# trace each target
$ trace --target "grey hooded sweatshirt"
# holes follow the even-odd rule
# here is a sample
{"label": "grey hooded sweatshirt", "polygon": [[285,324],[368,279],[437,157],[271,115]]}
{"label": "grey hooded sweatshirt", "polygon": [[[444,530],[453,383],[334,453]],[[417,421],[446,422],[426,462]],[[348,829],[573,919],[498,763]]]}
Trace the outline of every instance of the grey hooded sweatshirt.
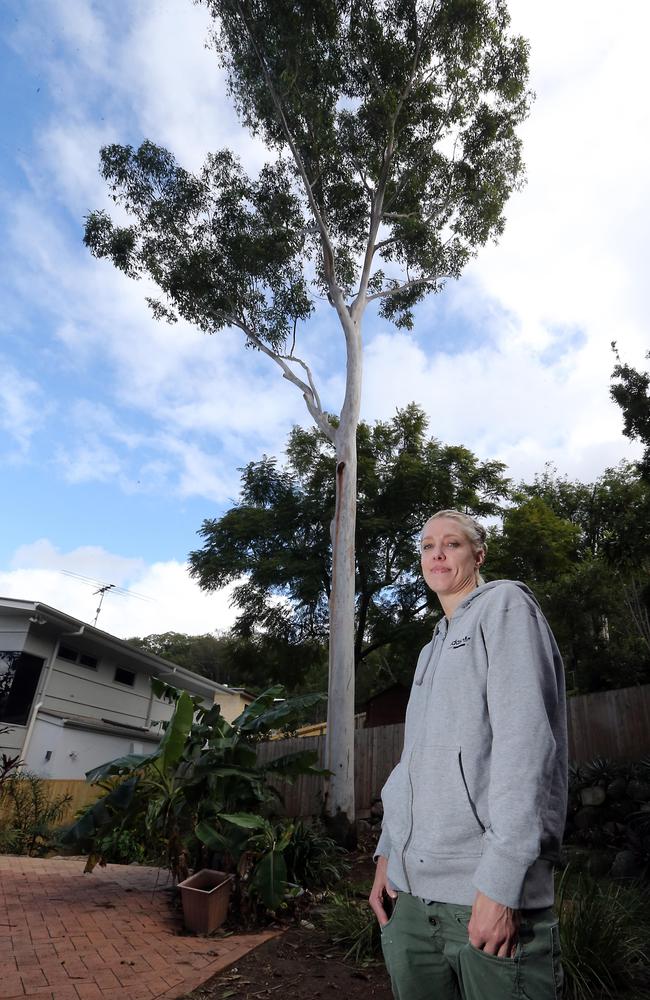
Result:
{"label": "grey hooded sweatshirt", "polygon": [[383,787],[384,822],[376,854],[388,857],[388,878],[395,888],[433,901],[472,905],[477,890],[511,908],[535,908],[553,905],[553,862],[559,854],[566,813],[567,787],[567,739],[564,672],[561,658],[550,628],[530,590],[521,583],[503,580],[484,584],[469,594],[448,619],[442,618],[419,657],[407,711],[403,755]]}

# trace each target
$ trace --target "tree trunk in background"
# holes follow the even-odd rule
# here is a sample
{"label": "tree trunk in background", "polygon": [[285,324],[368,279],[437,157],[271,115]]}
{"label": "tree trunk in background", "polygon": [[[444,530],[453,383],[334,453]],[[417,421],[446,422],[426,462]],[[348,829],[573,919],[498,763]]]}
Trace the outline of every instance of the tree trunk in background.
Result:
{"label": "tree trunk in background", "polygon": [[355,540],[357,485],[357,445],[356,438],[360,407],[361,383],[361,344],[358,326],[351,323],[352,329],[346,330],[348,360],[345,401],[341,413],[341,420],[336,432],[336,496],[335,513],[331,525],[332,557],[332,580],[329,604],[329,674],[326,766],[332,773],[328,780],[325,807],[325,823],[332,836],[344,846],[354,846],[356,841],[354,786],[354,736],[355,684],[354,644],[355,630]]}

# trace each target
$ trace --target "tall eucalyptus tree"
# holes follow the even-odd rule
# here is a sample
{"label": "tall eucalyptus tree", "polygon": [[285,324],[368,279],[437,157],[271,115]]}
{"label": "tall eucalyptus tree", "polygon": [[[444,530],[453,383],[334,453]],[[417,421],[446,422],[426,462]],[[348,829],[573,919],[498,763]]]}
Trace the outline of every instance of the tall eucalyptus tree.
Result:
{"label": "tall eucalyptus tree", "polygon": [[[229,149],[213,152],[196,176],[181,168],[167,151],[147,141],[139,149],[112,144],[101,151],[101,172],[131,221],[118,226],[102,211],[87,218],[85,241],[95,256],[108,258],[128,275],[153,277],[163,295],[150,303],[156,317],[171,320],[180,315],[210,334],[226,327],[240,329],[246,343],[265,354],[303,395],[310,416],[336,449],[336,505],[331,527],[330,660],[328,723],[328,765],[331,771],[326,812],[348,822],[354,819],[353,740],[355,522],[357,471],[355,435],[360,415],[362,376],[362,322],[369,307],[404,329],[412,326],[414,305],[460,273],[476,249],[503,231],[505,202],[522,179],[521,143],[516,130],[528,111],[527,42],[511,33],[505,0],[202,0],[214,19],[213,41],[226,68],[230,93],[243,123],[263,138],[274,154],[256,178],[250,178]],[[327,300],[346,353],[345,391],[340,409],[333,419],[324,409],[312,369],[300,352],[301,333],[312,316],[316,294]]]}

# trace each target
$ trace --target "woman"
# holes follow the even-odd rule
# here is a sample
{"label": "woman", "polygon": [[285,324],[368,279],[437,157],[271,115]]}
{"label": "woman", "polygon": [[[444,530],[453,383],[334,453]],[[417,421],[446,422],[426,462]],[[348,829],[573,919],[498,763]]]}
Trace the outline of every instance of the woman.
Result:
{"label": "woman", "polygon": [[444,615],[419,657],[406,716],[404,751],[382,791],[384,822],[376,853],[376,874],[369,901],[382,928],[382,945],[396,1000],[495,1000],[510,997],[550,1000],[560,996],[562,983],[557,922],[553,912],[553,862],[559,853],[566,811],[567,773],[566,711],[563,666],[553,635],[532,593],[521,583],[502,580],[484,583],[479,573],[487,552],[484,528],[466,514],[443,509],[426,522],[421,537],[421,564],[425,581],[439,598]]}

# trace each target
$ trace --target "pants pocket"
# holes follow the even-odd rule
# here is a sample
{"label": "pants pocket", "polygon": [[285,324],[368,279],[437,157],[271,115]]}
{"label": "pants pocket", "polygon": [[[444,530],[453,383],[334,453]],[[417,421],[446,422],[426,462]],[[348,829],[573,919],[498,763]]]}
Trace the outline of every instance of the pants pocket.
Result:
{"label": "pants pocket", "polygon": [[522,996],[520,989],[520,972],[521,960],[519,955],[513,958],[499,958],[476,948],[468,942],[461,950],[458,957],[459,965],[459,976],[462,995],[466,1000],[513,1000]]}
{"label": "pants pocket", "polygon": [[400,899],[403,893],[398,893],[397,897],[393,902],[391,912],[387,922],[379,926],[382,933],[391,925],[395,917]]}

